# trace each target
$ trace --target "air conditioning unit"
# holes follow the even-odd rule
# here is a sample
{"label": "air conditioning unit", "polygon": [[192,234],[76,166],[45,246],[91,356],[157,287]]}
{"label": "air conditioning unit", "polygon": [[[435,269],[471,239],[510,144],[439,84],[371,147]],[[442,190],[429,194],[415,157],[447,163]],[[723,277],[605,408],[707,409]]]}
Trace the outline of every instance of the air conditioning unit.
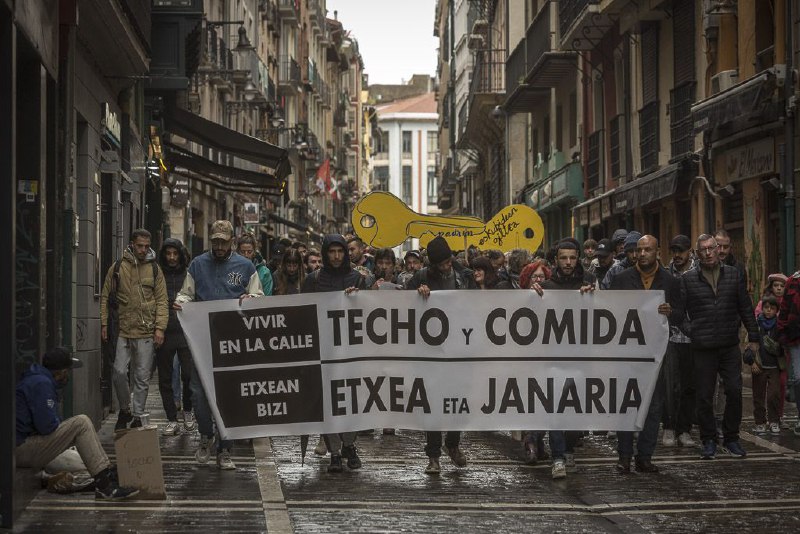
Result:
{"label": "air conditioning unit", "polygon": [[738,83],[738,70],[727,70],[719,73],[711,78],[711,93],[716,94],[726,90],[732,87]]}

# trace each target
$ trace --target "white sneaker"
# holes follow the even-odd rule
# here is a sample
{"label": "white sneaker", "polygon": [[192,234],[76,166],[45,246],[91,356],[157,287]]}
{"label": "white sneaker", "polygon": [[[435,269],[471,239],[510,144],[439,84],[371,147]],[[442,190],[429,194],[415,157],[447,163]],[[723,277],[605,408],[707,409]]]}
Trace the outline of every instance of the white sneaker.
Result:
{"label": "white sneaker", "polygon": [[779,423],[775,422],[774,422],[770,424],[770,432],[773,434],[780,434],[781,431]]}
{"label": "white sneaker", "polygon": [[236,466],[231,459],[229,451],[224,450],[217,454],[217,465],[219,469],[224,470],[235,470]]}
{"label": "white sneaker", "polygon": [[327,446],[323,438],[321,436],[319,440],[319,441],[315,448],[314,449],[314,454],[318,456],[325,456],[327,453]]}
{"label": "white sneaker", "polygon": [[689,433],[685,432],[678,435],[677,441],[679,447],[692,447],[696,446],[696,444]]}
{"label": "white sneaker", "polygon": [[211,456],[215,443],[215,437],[213,436],[209,437],[205,436],[201,436],[200,444],[196,452],[195,456],[197,463],[203,465],[207,464]]}
{"label": "white sneaker", "polygon": [[560,459],[556,459],[553,463],[551,471],[552,479],[562,479],[567,476],[567,472],[564,460]]}
{"label": "white sneaker", "polygon": [[662,445],[666,447],[675,447],[676,445],[675,434],[674,430],[665,429],[663,434],[662,441]]}
{"label": "white sneaker", "polygon": [[184,424],[183,422],[184,429],[188,432],[194,431],[197,427],[197,425],[193,412],[183,412],[183,416]]}
{"label": "white sneaker", "polygon": [[167,436],[173,436],[179,433],[179,426],[177,422],[173,421],[169,421],[164,429],[163,434]]}
{"label": "white sneaker", "polygon": [[764,424],[758,424],[754,426],[753,431],[756,434],[764,434],[767,432],[766,427]]}
{"label": "white sneaker", "polygon": [[577,472],[577,466],[575,460],[574,453],[565,453],[564,458],[565,467],[567,472]]}

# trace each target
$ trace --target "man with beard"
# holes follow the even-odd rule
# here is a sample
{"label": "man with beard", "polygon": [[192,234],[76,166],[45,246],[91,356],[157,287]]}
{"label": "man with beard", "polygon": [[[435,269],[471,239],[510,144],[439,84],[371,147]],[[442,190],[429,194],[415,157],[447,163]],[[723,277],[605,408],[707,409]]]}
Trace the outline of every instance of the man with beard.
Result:
{"label": "man with beard", "polygon": [[164,274],[170,311],[164,344],[157,349],[156,356],[159,380],[159,389],[168,422],[163,435],[174,435],[179,432],[176,403],[173,388],[173,362],[176,352],[178,357],[183,388],[182,400],[183,404],[185,430],[190,431],[196,427],[192,410],[190,387],[193,364],[191,354],[176,312],[172,306],[185,280],[189,261],[189,252],[180,240],[168,237],[164,242],[159,254],[159,263]]}
{"label": "man with beard", "polygon": [[[658,312],[668,317],[671,326],[677,326],[683,319],[684,314],[679,281],[670,275],[666,269],[658,264],[658,241],[654,236],[646,235],[638,240],[636,252],[637,260],[635,266],[628,268],[614,277],[610,289],[615,290],[664,290],[666,301],[658,306]],[[656,445],[665,393],[664,367],[662,365],[642,431],[638,434],[635,464],[636,472],[657,473],[658,469],[651,461]],[[619,473],[629,473],[633,449],[634,432],[621,431],[617,433],[619,458],[616,468]],[[669,349],[665,359],[670,356]]]}
{"label": "man with beard", "polygon": [[624,258],[612,266],[608,271],[605,276],[600,282],[600,288],[606,290],[610,288],[613,278],[626,269],[635,265],[637,260],[637,246],[638,240],[643,236],[635,230],[628,233],[623,243]]}
{"label": "man with beard", "polygon": [[82,366],[80,360],[72,357],[69,351],[63,348],[55,348],[48,351],[42,359],[42,365],[32,364],[16,385],[16,442],[15,457],[17,466],[40,468],[50,462],[71,446],[75,446],[86,468],[95,480],[95,495],[97,499],[110,500],[120,500],[133,497],[139,493],[138,489],[119,487],[116,475],[116,466],[112,466],[101,444],[90,418],[85,415],[78,415],[62,421],[58,408],[59,402],[58,390],[68,384],[70,369]]}
{"label": "man with beard", "polygon": [[[369,255],[365,253],[366,246],[360,238],[354,236],[347,240],[347,248],[349,255],[350,262],[357,268],[363,268],[370,273],[373,272],[375,265],[373,258]],[[365,274],[363,270],[361,274]]]}
{"label": "man with beard", "polygon": [[718,245],[719,257],[720,262],[735,268],[743,275],[746,288],[748,283],[748,277],[745,265],[736,259],[732,250],[731,238],[728,232],[724,229],[720,228],[715,232],[714,237]]}
{"label": "man with beard", "polygon": [[[365,277],[353,268],[347,257],[348,253],[347,249],[348,243],[341,234],[330,234],[325,236],[322,246],[322,253],[323,267],[307,276],[304,280],[301,292],[306,293],[344,291],[347,295],[367,287]],[[359,469],[362,464],[355,446],[356,432],[348,432],[340,434],[328,434],[323,436],[331,455],[328,472],[339,473],[343,471],[342,458],[346,458],[348,469]]]}
{"label": "man with beard", "polygon": [[[575,241],[568,238],[560,241],[556,246],[556,268],[550,279],[540,282],[534,282],[531,286],[539,295],[543,295],[544,290],[578,290],[582,293],[591,292],[595,289],[596,278],[590,273],[585,272],[579,260],[579,247]],[[577,431],[550,431],[550,441],[553,464],[551,474],[553,479],[558,479],[566,477],[567,470],[574,471],[576,467],[574,456],[574,448],[583,432]]]}
{"label": "man with beard", "polygon": [[382,285],[384,289],[389,288],[398,289],[402,289],[402,286],[398,284],[395,272],[395,266],[396,260],[394,252],[391,248],[381,248],[375,252],[375,262],[374,275],[375,281],[370,289],[381,289]]}
{"label": "man with beard", "polygon": [[[453,268],[453,254],[447,242],[443,237],[437,236],[428,243],[427,250],[430,266],[426,267],[415,273],[407,285],[407,289],[417,291],[423,298],[427,299],[432,291],[470,289],[474,288],[474,279],[463,274],[467,271],[458,271]],[[442,435],[441,431],[426,432],[426,439],[425,452],[429,459],[425,472],[431,475],[439,474],[441,470],[439,459],[442,451]],[[467,459],[459,447],[461,435],[460,431],[448,431],[444,442],[448,455],[457,467],[466,467]]]}
{"label": "man with beard", "polygon": [[[180,310],[183,303],[195,301],[206,301],[253,297],[264,296],[259,276],[253,262],[233,251],[233,226],[228,220],[218,220],[213,223],[211,229],[211,250],[194,258],[189,266],[184,283],[173,305],[173,309]],[[231,458],[232,441],[222,440],[214,429],[212,416],[207,397],[195,365],[192,372],[191,383],[195,413],[201,438],[195,457],[198,464],[204,465],[208,463],[213,450],[216,450],[217,467],[223,470],[232,470],[237,469]]]}
{"label": "man with beard", "polygon": [[404,269],[398,276],[398,283],[402,285],[406,288],[408,283],[413,277],[415,273],[423,267],[421,256],[418,250],[411,250],[405,253],[403,262],[404,264]]}
{"label": "man with beard", "polygon": [[313,249],[309,249],[303,260],[307,275],[318,269],[322,267],[322,257],[320,251],[312,248]]}

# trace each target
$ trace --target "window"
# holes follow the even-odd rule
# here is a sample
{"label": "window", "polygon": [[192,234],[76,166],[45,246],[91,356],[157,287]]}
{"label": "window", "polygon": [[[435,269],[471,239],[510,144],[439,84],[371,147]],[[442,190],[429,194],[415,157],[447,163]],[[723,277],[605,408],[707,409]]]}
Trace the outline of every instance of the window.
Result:
{"label": "window", "polygon": [[402,131],[402,152],[404,158],[411,158],[412,146],[412,131]]}
{"label": "window", "polygon": [[428,166],[427,171],[427,200],[428,204],[437,204],[438,200],[438,181],[436,175],[436,170],[435,166]]}
{"label": "window", "polygon": [[374,144],[374,152],[377,154],[383,154],[388,153],[389,141],[388,132],[380,130],[374,138],[373,136]]}
{"label": "window", "polygon": [[389,166],[374,166],[374,174],[373,191],[389,191]]}
{"label": "window", "polygon": [[401,194],[403,202],[410,206],[411,206],[412,202],[412,167],[409,165],[404,165],[402,168],[402,185]]}
{"label": "window", "polygon": [[438,132],[434,131],[428,131],[427,134],[427,148],[428,158],[432,158],[439,150],[438,144]]}

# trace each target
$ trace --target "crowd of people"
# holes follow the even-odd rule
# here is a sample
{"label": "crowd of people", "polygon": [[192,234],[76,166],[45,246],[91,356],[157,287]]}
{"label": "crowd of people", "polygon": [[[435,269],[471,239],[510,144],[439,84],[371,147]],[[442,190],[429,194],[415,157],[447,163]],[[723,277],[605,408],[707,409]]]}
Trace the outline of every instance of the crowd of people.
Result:
{"label": "crowd of people", "polygon": [[[114,381],[119,407],[115,430],[142,427],[150,378],[157,367],[159,389],[168,421],[162,432],[166,436],[198,430],[201,435],[195,457],[198,464],[207,464],[214,456],[219,469],[234,470],[230,441],[221,440],[176,314],[186,302],[334,291],[385,290],[413,290],[426,299],[432,291],[518,289],[544,294],[551,291],[664,290],[665,300],[657,310],[669,319],[669,342],[643,429],[636,436],[633,432],[603,433],[617,440],[618,472],[659,472],[651,459],[660,439],[662,447],[699,447],[702,459],[714,459],[721,443],[723,452],[742,459],[747,455],[739,440],[742,417],[742,365],[748,366],[752,376],[755,434],[788,432],[784,411],[788,395],[800,400],[800,271],[790,276],[773,272],[755,308],[747,289],[747,272],[732,252],[730,236],[723,230],[701,235],[693,242],[687,235],[674,235],[669,242],[670,258],[661,258],[659,238],[619,228],[609,239],[579,241],[570,237],[561,239],[548,250],[452,250],[444,238],[433,238],[424,250],[406,250],[399,259],[392,248],[372,250],[356,235],[326,235],[320,251],[286,239],[277,244],[266,262],[253,235],[234,236],[232,223],[222,220],[211,225],[211,249],[192,259],[179,239],[166,239],[157,254],[151,247],[151,236],[145,229],[134,230],[129,247],[107,273],[101,299],[101,338],[114,346]],[[97,438],[86,416],[60,421],[54,399],[75,359],[62,352],[49,353],[20,380],[17,390],[17,463],[42,466],[73,444],[97,480],[97,498],[119,499],[135,496],[135,490],[119,487],[107,458],[98,453]],[[523,442],[528,463],[552,459],[552,478],[563,478],[575,468],[575,451],[586,433],[571,431],[549,431],[549,455],[542,432],[528,431]],[[358,432],[323,435],[314,452],[330,456],[329,472],[362,467],[356,446]],[[439,474],[442,451],[460,468],[468,465],[458,431],[426,432],[427,474]],[[692,428],[697,427],[700,443],[692,439]],[[800,436],[800,421],[792,431]]]}

